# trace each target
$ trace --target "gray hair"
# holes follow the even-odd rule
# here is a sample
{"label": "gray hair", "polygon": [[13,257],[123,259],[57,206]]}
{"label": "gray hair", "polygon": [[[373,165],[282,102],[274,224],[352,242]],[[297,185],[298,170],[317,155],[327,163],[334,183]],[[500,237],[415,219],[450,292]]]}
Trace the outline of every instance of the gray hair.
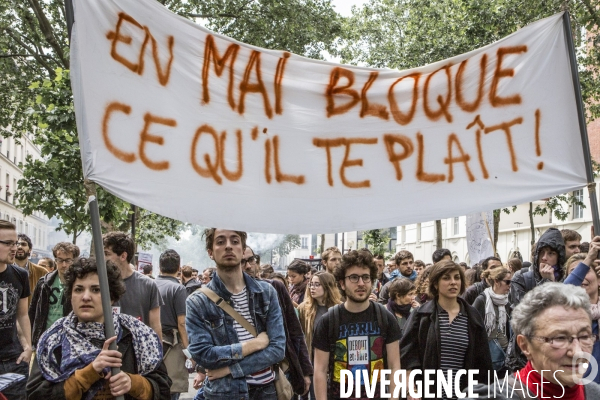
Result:
{"label": "gray hair", "polygon": [[526,294],[521,301],[515,308],[512,313],[511,326],[516,336],[520,334],[528,337],[533,335],[537,317],[545,310],[554,306],[561,306],[576,309],[584,309],[591,320],[590,302],[589,297],[583,288],[569,284],[548,282],[533,289]]}

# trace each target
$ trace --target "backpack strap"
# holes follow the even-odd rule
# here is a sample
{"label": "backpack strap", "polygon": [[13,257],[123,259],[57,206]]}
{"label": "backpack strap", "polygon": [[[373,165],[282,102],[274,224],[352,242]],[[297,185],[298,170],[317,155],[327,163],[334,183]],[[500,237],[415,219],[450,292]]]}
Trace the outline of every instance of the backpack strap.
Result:
{"label": "backpack strap", "polygon": [[[388,324],[388,318],[384,315],[383,310],[387,311],[382,304],[374,301],[371,302],[375,308],[375,311],[378,325],[380,329],[380,334],[383,338],[387,332]],[[386,369],[388,364],[387,361],[387,352],[386,345],[383,346],[383,352],[384,366]]]}
{"label": "backpack strap", "polygon": [[329,336],[328,334],[329,348],[329,359],[328,384],[327,388],[328,398],[333,398],[332,389],[332,385],[334,362],[334,358],[336,347],[337,340],[337,336],[339,332],[340,320],[340,312],[341,304],[337,304],[328,310],[326,317],[328,318]]}
{"label": "backpack strap", "polygon": [[235,320],[255,338],[257,334],[255,327],[253,326],[242,316],[222,298],[216,293],[207,287],[202,287],[197,290],[204,294],[220,308],[229,315]]}

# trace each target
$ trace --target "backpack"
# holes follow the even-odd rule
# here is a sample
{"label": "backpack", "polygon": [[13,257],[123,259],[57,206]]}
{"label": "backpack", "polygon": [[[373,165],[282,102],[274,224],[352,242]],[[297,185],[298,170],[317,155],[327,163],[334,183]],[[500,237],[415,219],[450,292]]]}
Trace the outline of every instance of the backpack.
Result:
{"label": "backpack", "polygon": [[[329,329],[328,335],[329,347],[329,362],[330,370],[328,374],[328,399],[333,398],[333,394],[331,393],[333,368],[334,362],[334,357],[336,349],[337,335],[339,331],[340,321],[340,314],[341,304],[337,304],[328,310],[328,312],[321,318],[327,318]],[[374,306],[378,325],[380,329],[381,336],[384,337],[384,333],[387,332],[388,324],[388,319],[385,317],[386,307],[378,302],[370,301],[371,305],[369,306]],[[383,350],[384,368],[387,368],[387,355],[386,346],[383,346]]]}

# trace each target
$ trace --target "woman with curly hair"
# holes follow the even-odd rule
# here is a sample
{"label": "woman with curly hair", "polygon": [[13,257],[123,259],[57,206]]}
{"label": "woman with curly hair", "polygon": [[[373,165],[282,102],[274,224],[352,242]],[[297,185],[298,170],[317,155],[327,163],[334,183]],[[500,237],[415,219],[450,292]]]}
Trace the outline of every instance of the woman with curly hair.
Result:
{"label": "woman with curly hair", "polygon": [[[103,399],[124,395],[124,399],[137,399],[156,400],[170,398],[170,380],[162,360],[162,343],[153,330],[132,316],[113,312],[113,320],[116,337],[104,338],[104,318],[96,260],[92,258],[78,258],[65,274],[65,293],[74,310],[67,316],[59,319],[41,336],[37,349],[36,362],[33,366],[27,386],[28,399]],[[107,272],[111,302],[117,301],[126,290],[117,267],[108,261]],[[121,372],[113,377],[111,373],[111,367],[120,367]],[[109,350],[109,344],[116,342],[118,350]]]}
{"label": "woman with curly hair", "polygon": [[432,264],[423,270],[418,276],[415,282],[416,292],[415,300],[420,304],[422,304],[430,300],[431,300],[431,296],[429,292],[429,276],[432,269]]}

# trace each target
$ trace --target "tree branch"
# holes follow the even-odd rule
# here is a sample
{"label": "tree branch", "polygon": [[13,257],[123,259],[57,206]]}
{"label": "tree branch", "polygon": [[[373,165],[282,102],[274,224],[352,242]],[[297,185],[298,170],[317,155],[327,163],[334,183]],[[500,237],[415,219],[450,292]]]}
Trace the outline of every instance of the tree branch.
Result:
{"label": "tree branch", "polygon": [[34,51],[24,43],[20,39],[14,35],[11,29],[5,29],[8,35],[31,54],[35,58],[37,62],[45,68],[49,73],[51,77],[54,77],[56,73],[50,65],[44,61],[44,57],[41,56]]}
{"label": "tree branch", "polygon": [[44,35],[47,41],[55,51],[62,63],[64,68],[69,69],[69,61],[65,58],[64,54],[60,45],[57,41],[53,33],[53,29],[44,12],[38,1],[39,0],[29,0],[29,2],[34,11],[40,25],[40,29]]}
{"label": "tree branch", "polygon": [[582,2],[588,11],[590,15],[594,21],[595,25],[600,28],[600,17],[597,12],[590,3],[590,1],[588,0],[582,0]]}
{"label": "tree branch", "polygon": [[197,14],[191,13],[187,15],[195,18],[211,18],[224,17],[233,18],[237,18],[240,16],[233,14],[229,13],[211,14]]}
{"label": "tree branch", "polygon": [[[33,57],[33,55],[31,54],[0,54],[0,58],[4,58],[21,57]],[[51,59],[52,57],[48,55],[39,55],[37,56],[45,58],[49,58]]]}

